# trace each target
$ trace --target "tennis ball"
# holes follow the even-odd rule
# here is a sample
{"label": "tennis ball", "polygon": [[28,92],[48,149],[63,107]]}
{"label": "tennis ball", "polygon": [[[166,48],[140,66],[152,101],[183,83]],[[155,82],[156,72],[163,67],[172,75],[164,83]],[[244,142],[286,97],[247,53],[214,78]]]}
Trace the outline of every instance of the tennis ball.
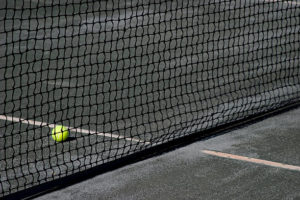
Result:
{"label": "tennis ball", "polygon": [[56,142],[60,142],[64,141],[68,138],[69,134],[68,129],[66,127],[59,125],[57,127],[56,125],[52,131],[52,137]]}

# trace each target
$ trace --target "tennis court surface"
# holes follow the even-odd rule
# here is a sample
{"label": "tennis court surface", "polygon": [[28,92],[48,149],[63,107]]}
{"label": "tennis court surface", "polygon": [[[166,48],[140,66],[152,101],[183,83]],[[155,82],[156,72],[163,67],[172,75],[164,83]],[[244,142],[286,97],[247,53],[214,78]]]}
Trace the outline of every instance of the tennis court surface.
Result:
{"label": "tennis court surface", "polygon": [[[117,162],[146,151],[192,136],[204,136],[207,132],[245,121],[287,107],[291,107],[299,103],[300,95],[300,34],[300,1],[252,0],[229,1],[189,0],[161,0],[98,1],[60,0],[30,0],[14,1],[6,0],[0,4],[0,179],[0,197],[9,197],[25,195],[65,178],[78,175],[85,171]],[[62,125],[68,128],[70,135],[69,140],[59,143],[55,142],[50,136],[51,130],[57,125]]]}
{"label": "tennis court surface", "polygon": [[180,200],[184,199],[225,200],[231,199],[238,200],[271,199],[299,200],[300,195],[300,159],[299,154],[300,148],[299,144],[300,133],[300,107],[263,120],[216,136],[205,139],[149,159],[139,162],[99,175],[63,189],[55,191],[37,198],[34,200],[46,200],[50,199],[63,200],[79,200],[83,198],[91,200],[107,200],[134,199],[142,200],[165,199]]}

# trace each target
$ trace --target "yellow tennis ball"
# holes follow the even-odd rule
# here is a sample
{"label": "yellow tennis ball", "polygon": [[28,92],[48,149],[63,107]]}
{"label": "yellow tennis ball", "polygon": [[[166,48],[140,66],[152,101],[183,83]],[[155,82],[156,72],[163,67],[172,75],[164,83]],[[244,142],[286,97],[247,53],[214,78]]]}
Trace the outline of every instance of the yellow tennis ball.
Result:
{"label": "yellow tennis ball", "polygon": [[64,141],[68,138],[69,134],[68,129],[66,127],[59,125],[57,127],[56,125],[52,131],[52,137],[56,142],[60,142]]}

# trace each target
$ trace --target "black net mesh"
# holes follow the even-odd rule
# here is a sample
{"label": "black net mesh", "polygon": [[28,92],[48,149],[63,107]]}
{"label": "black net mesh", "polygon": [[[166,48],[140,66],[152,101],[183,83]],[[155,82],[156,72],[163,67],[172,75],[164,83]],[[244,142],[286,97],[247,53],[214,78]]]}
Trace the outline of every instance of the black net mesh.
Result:
{"label": "black net mesh", "polygon": [[[76,173],[175,139],[247,118],[252,115],[280,108],[300,100],[300,1],[252,0],[109,0],[104,1],[56,0],[2,0],[0,7],[0,178],[0,197]],[[70,137],[65,142],[55,142],[51,136],[51,130],[57,125],[64,125],[70,131]]]}

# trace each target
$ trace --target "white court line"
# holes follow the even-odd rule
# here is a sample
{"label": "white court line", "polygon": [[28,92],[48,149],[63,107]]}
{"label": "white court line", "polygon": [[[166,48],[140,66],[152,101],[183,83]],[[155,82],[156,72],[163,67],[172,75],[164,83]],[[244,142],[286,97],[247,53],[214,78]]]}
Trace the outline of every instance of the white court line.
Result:
{"label": "white court line", "polygon": [[[140,143],[150,144],[150,142],[146,142],[138,139],[130,138],[114,134],[104,133],[78,128],[71,127],[65,126],[68,129],[73,132],[76,132],[88,134],[93,134],[105,137],[121,139],[124,139],[128,141],[132,141]],[[31,120],[27,120],[22,118],[12,117],[10,116],[0,115],[0,120],[12,121],[15,122],[33,125],[36,126],[46,127],[53,128],[57,125],[54,124],[51,124],[43,122]]]}
{"label": "white court line", "polygon": [[300,5],[300,2],[293,0],[283,1],[285,0],[264,0],[262,2],[278,3],[290,4],[295,5]]}
{"label": "white court line", "polygon": [[77,86],[73,84],[70,83],[72,82],[66,81],[44,81],[46,84],[51,85],[57,86],[60,87],[70,88],[74,88]]}
{"label": "white court line", "polygon": [[291,170],[300,171],[300,166],[297,166],[280,163],[276,162],[259,159],[247,157],[241,156],[225,153],[213,151],[207,150],[202,150],[203,153],[219,157],[227,158],[231,159],[244,161],[258,164],[265,165],[273,167],[281,168]]}

